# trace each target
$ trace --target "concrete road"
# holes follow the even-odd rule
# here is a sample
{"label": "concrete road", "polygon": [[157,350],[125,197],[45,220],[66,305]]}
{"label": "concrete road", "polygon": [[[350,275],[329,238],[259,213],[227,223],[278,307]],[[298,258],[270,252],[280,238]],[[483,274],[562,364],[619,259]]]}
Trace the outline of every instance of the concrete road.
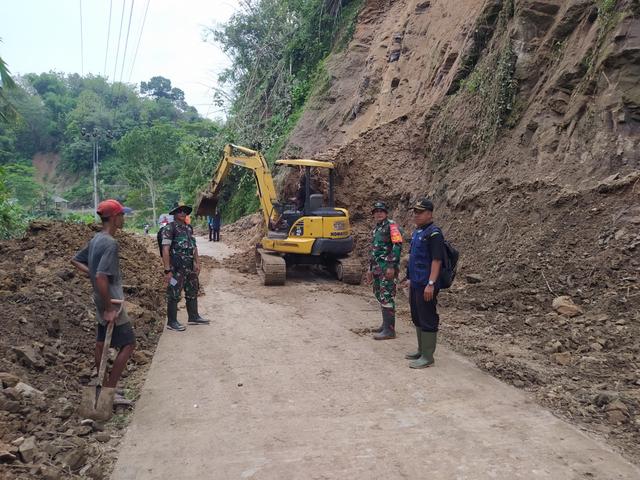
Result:
{"label": "concrete road", "polygon": [[[209,278],[205,296],[200,298],[201,312],[214,321],[210,326],[189,327],[184,333],[166,331],[161,339],[131,425],[126,434],[112,478],[116,480],[190,479],[431,479],[527,479],[640,479],[640,470],[602,444],[536,405],[526,394],[483,373],[465,359],[441,347],[436,352],[436,367],[418,371],[409,369],[402,355],[415,346],[415,333],[410,325],[400,325],[397,340],[379,342],[353,332],[380,323],[377,305],[350,293],[349,288],[318,276],[298,274],[283,287],[263,287],[256,277],[216,268],[202,273]],[[220,255],[223,250],[222,244],[200,243],[201,254]]]}

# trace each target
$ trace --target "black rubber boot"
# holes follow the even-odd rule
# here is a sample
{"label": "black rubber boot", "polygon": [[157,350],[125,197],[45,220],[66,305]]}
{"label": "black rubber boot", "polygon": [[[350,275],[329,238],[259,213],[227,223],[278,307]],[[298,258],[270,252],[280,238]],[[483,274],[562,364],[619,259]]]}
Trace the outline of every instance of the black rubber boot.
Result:
{"label": "black rubber boot", "polygon": [[427,332],[421,331],[422,343],[421,349],[422,355],[416,360],[409,364],[410,368],[419,369],[428,367],[434,364],[434,354],[436,349],[437,337],[437,332]]}
{"label": "black rubber boot", "polygon": [[381,332],[375,334],[373,337],[376,340],[381,340],[392,339],[396,338],[395,327],[395,313],[388,309],[382,308],[383,324],[383,328]]}
{"label": "black rubber boot", "polygon": [[421,352],[422,338],[421,333],[421,329],[418,327],[416,327],[417,338],[418,344],[418,350],[415,352],[409,353],[405,355],[405,359],[412,360],[416,360],[420,358],[422,354]]}
{"label": "black rubber boot", "polygon": [[186,327],[179,323],[177,319],[177,301],[168,301],[167,306],[167,318],[168,316],[167,328],[171,330],[178,331],[185,331]]}
{"label": "black rubber boot", "polygon": [[188,315],[188,324],[192,325],[200,325],[209,324],[210,321],[201,317],[198,312],[197,299],[186,299],[186,304]]}

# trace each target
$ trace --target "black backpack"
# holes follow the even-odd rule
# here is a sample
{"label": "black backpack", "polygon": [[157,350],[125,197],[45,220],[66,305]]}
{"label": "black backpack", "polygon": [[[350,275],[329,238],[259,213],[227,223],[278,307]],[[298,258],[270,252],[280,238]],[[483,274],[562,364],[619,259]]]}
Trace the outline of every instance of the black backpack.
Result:
{"label": "black backpack", "polygon": [[[440,289],[445,289],[450,288],[454,281],[457,271],[457,265],[459,258],[459,251],[450,242],[445,239],[444,242],[444,258],[441,266],[441,270],[439,276],[439,285]],[[433,226],[431,231],[437,230],[444,237],[441,230],[437,227]]]}
{"label": "black backpack", "polygon": [[457,270],[457,265],[459,258],[459,252],[450,242],[445,240],[444,243],[445,255],[443,261],[439,278],[441,289],[448,289],[454,282]]}
{"label": "black backpack", "polygon": [[162,234],[164,229],[168,224],[159,229],[157,235],[157,242],[159,250],[160,257],[162,257]]}
{"label": "black backpack", "polygon": [[162,245],[163,237],[162,239],[163,232],[165,228],[173,228],[173,222],[170,222],[160,228],[157,234],[157,240],[159,251],[160,257],[162,257]]}

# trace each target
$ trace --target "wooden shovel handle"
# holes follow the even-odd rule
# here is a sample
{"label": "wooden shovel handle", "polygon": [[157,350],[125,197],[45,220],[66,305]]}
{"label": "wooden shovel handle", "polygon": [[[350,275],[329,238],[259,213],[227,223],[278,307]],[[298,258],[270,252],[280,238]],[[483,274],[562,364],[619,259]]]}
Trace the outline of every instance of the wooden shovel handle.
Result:
{"label": "wooden shovel handle", "polygon": [[[107,359],[108,355],[108,351],[110,347],[115,321],[113,322],[108,322],[102,354],[101,356],[100,367],[98,374],[98,381],[97,385],[102,386],[103,381],[106,370]],[[118,312],[118,314],[121,312],[124,304],[124,300],[116,299],[111,299],[111,303],[120,305]]]}
{"label": "wooden shovel handle", "polygon": [[110,347],[112,335],[114,327],[115,321],[107,323],[107,329],[101,357],[100,366],[98,374],[98,380],[97,385],[102,386],[103,381],[107,363],[108,351]]}

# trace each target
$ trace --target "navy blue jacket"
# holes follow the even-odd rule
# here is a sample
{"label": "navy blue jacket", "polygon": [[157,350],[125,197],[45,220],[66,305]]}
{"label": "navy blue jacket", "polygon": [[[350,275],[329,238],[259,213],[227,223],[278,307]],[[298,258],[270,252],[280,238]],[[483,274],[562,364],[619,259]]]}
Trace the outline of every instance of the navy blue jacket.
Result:
{"label": "navy blue jacket", "polygon": [[[432,223],[428,225],[417,229],[413,231],[410,247],[410,256],[407,268],[407,276],[409,279],[412,287],[425,287],[428,283],[431,271],[432,256],[429,247],[429,238],[436,235],[442,235],[441,229]],[[435,288],[439,289],[439,281],[436,281]]]}

